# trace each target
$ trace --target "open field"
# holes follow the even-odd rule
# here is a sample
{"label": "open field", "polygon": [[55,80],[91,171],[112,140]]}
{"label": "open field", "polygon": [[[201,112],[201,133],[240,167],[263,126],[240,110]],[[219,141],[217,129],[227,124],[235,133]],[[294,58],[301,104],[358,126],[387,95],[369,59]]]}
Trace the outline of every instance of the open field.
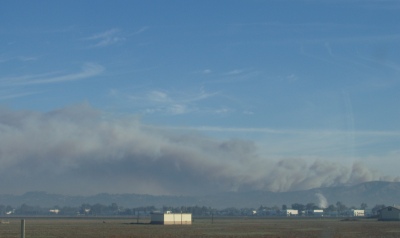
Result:
{"label": "open field", "polygon": [[[110,237],[115,238],[142,237],[325,237],[400,237],[400,222],[381,222],[374,219],[363,219],[342,221],[341,219],[326,218],[320,219],[298,218],[215,218],[213,224],[209,218],[195,219],[193,225],[171,225],[167,226],[145,224],[150,221],[146,219],[141,219],[139,224],[136,224],[136,218],[26,218],[26,228],[25,230],[26,238],[77,238],[81,237],[92,238]],[[0,238],[20,238],[20,218],[2,219],[10,223],[0,224]]]}

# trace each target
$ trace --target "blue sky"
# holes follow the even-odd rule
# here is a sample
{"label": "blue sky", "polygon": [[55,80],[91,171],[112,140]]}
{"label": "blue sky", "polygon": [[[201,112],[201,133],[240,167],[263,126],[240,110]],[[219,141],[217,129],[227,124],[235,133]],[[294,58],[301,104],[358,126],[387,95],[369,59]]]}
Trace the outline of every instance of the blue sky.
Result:
{"label": "blue sky", "polygon": [[[134,121],[144,130],[161,130],[154,134],[168,134],[168,141],[175,146],[174,136],[194,135],[214,143],[238,141],[245,144],[255,144],[255,158],[250,156],[247,162],[238,162],[234,172],[244,175],[240,179],[222,176],[215,179],[245,186],[269,179],[260,175],[243,182],[250,174],[252,162],[260,160],[279,164],[281,160],[301,161],[313,176],[316,172],[311,168],[315,161],[349,167],[349,179],[356,163],[361,163],[371,175],[359,180],[392,179],[398,175],[400,131],[400,93],[400,48],[398,44],[400,37],[400,5],[398,1],[358,0],[343,0],[220,1],[3,1],[0,11],[0,104],[2,108],[3,128],[14,128],[8,133],[3,133],[2,140],[24,144],[30,142],[25,138],[15,139],[15,131],[30,131],[32,138],[53,137],[55,128],[44,135],[34,130],[38,119],[59,113],[62,117],[54,120],[68,121],[78,118],[75,127],[80,128],[81,119],[93,114],[100,114],[94,120],[117,125]],[[19,162],[40,151],[21,153],[11,150],[3,154],[15,160],[10,170],[20,169]],[[151,193],[160,188],[155,180],[153,189],[132,190]],[[83,152],[72,156],[76,161],[88,155]],[[318,183],[304,187],[331,185],[336,183]],[[23,124],[15,125],[5,118],[13,118]],[[45,144],[42,150],[54,150],[51,145]],[[271,189],[271,186],[258,185],[253,188]],[[204,150],[193,140],[193,148]],[[218,155],[218,161],[229,155]],[[292,186],[287,186],[284,190],[297,189]],[[62,174],[69,178],[67,168]],[[60,123],[61,131],[67,127]]]}

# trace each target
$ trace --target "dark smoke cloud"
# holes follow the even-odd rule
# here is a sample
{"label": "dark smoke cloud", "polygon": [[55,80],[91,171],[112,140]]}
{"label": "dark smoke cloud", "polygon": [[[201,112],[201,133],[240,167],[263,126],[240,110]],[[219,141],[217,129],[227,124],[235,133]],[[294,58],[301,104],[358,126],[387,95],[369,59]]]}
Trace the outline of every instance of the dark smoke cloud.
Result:
{"label": "dark smoke cloud", "polygon": [[36,190],[68,194],[90,194],[103,192],[118,193],[181,194],[193,194],[260,189],[272,191],[281,191],[298,190],[381,179],[378,175],[356,162],[351,168],[332,162],[318,160],[310,164],[301,159],[289,159],[277,160],[258,154],[255,142],[234,139],[228,140],[217,140],[194,132],[178,132],[144,125],[134,117],[113,119],[107,118],[104,114],[88,105],[84,104],[44,113],[28,111],[16,111],[4,108],[0,109],[0,177],[2,193],[19,193]]}

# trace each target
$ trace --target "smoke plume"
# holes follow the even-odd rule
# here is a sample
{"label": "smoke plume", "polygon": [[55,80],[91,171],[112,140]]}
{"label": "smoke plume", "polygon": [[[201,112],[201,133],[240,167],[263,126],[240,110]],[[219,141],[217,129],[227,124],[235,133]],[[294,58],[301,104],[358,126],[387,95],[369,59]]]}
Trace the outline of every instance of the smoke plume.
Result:
{"label": "smoke plume", "polygon": [[179,132],[144,125],[137,118],[108,118],[103,114],[90,106],[83,104],[45,113],[28,111],[16,111],[4,108],[0,110],[0,180],[4,191],[15,193],[37,190],[67,194],[92,194],[101,192],[118,193],[181,194],[192,194],[249,190],[288,191],[331,186],[379,179],[379,176],[358,163],[348,167],[332,162],[318,160],[310,164],[303,160],[294,158],[278,160],[259,154],[255,142],[235,139],[219,140],[192,132]]}
{"label": "smoke plume", "polygon": [[323,194],[319,193],[317,193],[315,194],[318,199],[318,207],[322,209],[327,208],[328,206],[328,202],[326,198]]}

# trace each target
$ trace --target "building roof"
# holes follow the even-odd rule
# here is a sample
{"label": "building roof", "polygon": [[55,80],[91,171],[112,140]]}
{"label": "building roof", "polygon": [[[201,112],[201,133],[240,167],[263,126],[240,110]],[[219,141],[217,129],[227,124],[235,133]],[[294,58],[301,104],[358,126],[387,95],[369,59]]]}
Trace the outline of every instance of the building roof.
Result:
{"label": "building roof", "polygon": [[391,208],[390,207],[400,211],[400,206],[398,205],[395,205],[391,206],[387,206],[381,209],[382,210],[387,208]]}

